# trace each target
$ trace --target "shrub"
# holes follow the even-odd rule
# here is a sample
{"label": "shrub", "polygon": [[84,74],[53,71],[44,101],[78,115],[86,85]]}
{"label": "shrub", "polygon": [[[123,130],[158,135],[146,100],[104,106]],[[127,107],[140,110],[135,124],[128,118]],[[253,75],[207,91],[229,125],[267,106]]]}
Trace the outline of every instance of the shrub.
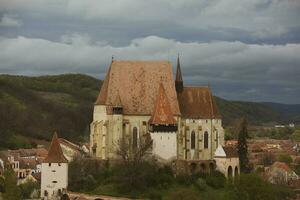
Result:
{"label": "shrub", "polygon": [[39,184],[35,182],[31,181],[27,182],[23,184],[20,184],[19,186],[21,193],[22,199],[28,199],[32,196],[31,195],[35,189],[39,189]]}
{"label": "shrub", "polygon": [[207,185],[205,179],[201,178],[198,178],[195,183],[195,185],[194,183],[195,187],[201,191],[206,191],[207,189]]}
{"label": "shrub", "polygon": [[168,194],[164,199],[167,200],[198,200],[202,199],[200,198],[198,193],[194,190],[190,188],[182,188],[175,190],[175,191]]}
{"label": "shrub", "polygon": [[287,164],[293,163],[292,162],[293,160],[291,156],[286,154],[282,154],[278,156],[278,161],[283,162]]}
{"label": "shrub", "polygon": [[206,177],[206,184],[212,187],[217,189],[218,188],[222,188],[224,187],[226,182],[226,178],[221,172],[217,171],[213,171],[210,175]]}

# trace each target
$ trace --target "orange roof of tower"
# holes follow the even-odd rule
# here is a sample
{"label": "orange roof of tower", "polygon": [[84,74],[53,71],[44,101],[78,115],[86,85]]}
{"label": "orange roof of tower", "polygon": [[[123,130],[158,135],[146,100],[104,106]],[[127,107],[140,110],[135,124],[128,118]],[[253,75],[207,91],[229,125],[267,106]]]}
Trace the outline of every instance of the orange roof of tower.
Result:
{"label": "orange roof of tower", "polygon": [[175,119],[174,119],[168,99],[166,95],[165,90],[162,84],[160,83],[158,94],[156,101],[155,108],[154,106],[154,111],[149,121],[151,123],[149,124],[166,125],[175,125],[176,123]]}
{"label": "orange roof of tower", "polygon": [[53,136],[51,144],[49,148],[48,155],[43,162],[44,163],[67,163],[68,161],[63,154],[58,138],[56,131]]}

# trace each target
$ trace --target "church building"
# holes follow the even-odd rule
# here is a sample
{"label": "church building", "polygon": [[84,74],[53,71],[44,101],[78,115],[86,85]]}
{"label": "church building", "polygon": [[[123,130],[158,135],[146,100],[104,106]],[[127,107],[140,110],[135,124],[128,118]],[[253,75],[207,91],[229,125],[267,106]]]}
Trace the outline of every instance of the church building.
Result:
{"label": "church building", "polygon": [[122,138],[129,138],[130,144],[132,148],[138,148],[141,142],[150,135],[152,140],[152,155],[162,162],[183,161],[188,164],[195,170],[199,169],[204,170],[215,167],[214,154],[218,146],[224,144],[224,131],[222,125],[222,120],[210,88],[206,86],[186,86],[183,81],[179,57],[178,56],[176,74],[174,79],[172,67],[171,63],[167,61],[119,61],[113,60],[109,67],[98,97],[94,106],[93,121],[90,126],[90,151],[94,157],[106,160],[111,160],[118,159],[117,151],[119,142]]}

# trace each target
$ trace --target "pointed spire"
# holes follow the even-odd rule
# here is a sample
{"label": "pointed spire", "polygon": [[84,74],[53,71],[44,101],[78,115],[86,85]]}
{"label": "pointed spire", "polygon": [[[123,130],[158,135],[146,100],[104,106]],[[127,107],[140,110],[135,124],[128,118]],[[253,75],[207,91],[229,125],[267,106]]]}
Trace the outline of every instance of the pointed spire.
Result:
{"label": "pointed spire", "polygon": [[178,92],[182,92],[183,90],[183,82],[181,70],[180,63],[179,53],[178,55],[177,62],[176,77],[175,83],[176,91]]}
{"label": "pointed spire", "polygon": [[154,106],[154,111],[149,121],[151,123],[149,124],[158,125],[175,125],[176,123],[175,118],[174,120],[173,114],[171,110],[171,106],[170,105],[163,86],[161,82],[160,84],[158,94],[156,101],[155,108]]}
{"label": "pointed spire", "polygon": [[68,161],[63,154],[58,138],[56,131],[53,136],[52,141],[49,148],[47,157],[45,159],[43,162],[44,163],[67,163]]}

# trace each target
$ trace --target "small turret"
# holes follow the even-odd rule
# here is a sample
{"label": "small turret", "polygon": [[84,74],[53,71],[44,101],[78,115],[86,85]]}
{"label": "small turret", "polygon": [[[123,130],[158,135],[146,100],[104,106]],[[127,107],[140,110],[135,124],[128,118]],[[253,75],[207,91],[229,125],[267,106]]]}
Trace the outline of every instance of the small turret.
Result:
{"label": "small turret", "polygon": [[183,82],[181,70],[180,65],[180,61],[179,56],[178,54],[177,63],[176,78],[175,83],[175,87],[177,92],[179,93],[183,91]]}

